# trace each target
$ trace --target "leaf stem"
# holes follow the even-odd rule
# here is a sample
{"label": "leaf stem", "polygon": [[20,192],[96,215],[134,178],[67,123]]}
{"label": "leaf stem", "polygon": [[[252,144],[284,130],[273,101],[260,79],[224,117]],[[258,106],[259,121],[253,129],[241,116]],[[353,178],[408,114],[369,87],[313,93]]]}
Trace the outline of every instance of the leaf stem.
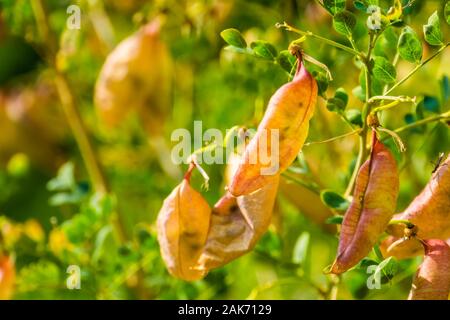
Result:
{"label": "leaf stem", "polygon": [[303,31],[293,27],[284,21],[283,23],[277,23],[275,26],[278,28],[284,28],[285,30],[299,34],[303,36],[307,36],[322,41],[322,42],[345,51],[353,55],[361,57],[361,53],[347,46],[341,44],[332,40],[326,38],[315,34],[310,31]]}
{"label": "leaf stem", "polygon": [[362,129],[358,129],[338,136],[337,136],[324,140],[320,141],[308,142],[304,144],[304,146],[308,146],[318,144],[322,144],[335,141],[336,140],[350,136],[360,133]]}

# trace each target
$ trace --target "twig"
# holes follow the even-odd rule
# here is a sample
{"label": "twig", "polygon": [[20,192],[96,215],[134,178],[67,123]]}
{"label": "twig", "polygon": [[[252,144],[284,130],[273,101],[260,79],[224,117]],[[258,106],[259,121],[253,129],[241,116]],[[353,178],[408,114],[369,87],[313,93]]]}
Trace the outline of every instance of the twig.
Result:
{"label": "twig", "polygon": [[308,146],[318,144],[322,144],[332,142],[339,139],[354,135],[360,133],[362,129],[358,129],[353,131],[352,131],[338,136],[321,141],[308,142],[304,144],[304,146]]}
{"label": "twig", "polygon": [[393,131],[397,133],[401,132],[418,127],[433,122],[444,120],[444,121],[449,120],[450,120],[450,111],[439,115],[426,118],[407,125],[398,128],[394,130]]}

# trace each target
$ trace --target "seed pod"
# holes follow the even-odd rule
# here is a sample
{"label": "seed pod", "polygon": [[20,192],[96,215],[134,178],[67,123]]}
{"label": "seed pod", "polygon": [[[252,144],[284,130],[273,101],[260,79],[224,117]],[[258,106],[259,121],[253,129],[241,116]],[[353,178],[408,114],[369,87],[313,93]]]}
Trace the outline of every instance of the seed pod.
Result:
{"label": "seed pod", "polygon": [[210,227],[206,244],[202,254],[199,260],[199,268],[203,270],[208,270],[222,266],[251,250],[266,231],[271,222],[272,212],[278,188],[278,174],[272,182],[261,189],[249,195],[245,196],[235,197],[228,193],[219,200],[213,208]]}
{"label": "seed pod", "polygon": [[136,113],[145,125],[148,133],[156,135],[161,132],[165,116],[170,105],[170,95],[172,64],[168,49],[160,37],[160,27],[161,23],[159,19],[156,19],[120,43],[107,58],[103,66],[95,87],[95,103],[99,117],[108,127],[116,127],[123,122],[132,113]]}
{"label": "seed pod", "polygon": [[14,289],[15,277],[15,270],[14,263],[11,257],[4,255],[0,255],[0,300],[7,300],[12,298],[13,293]]}
{"label": "seed pod", "polygon": [[399,219],[407,220],[418,226],[418,237],[422,239],[446,239],[450,237],[450,154],[445,161],[441,164],[433,174],[429,182],[420,194],[415,198],[404,212],[400,215]]}
{"label": "seed pod", "polygon": [[[304,66],[300,54],[298,54],[298,68],[293,80],[279,88],[271,98],[264,116],[254,136],[247,147],[242,161],[228,189],[232,195],[237,196],[249,194],[259,189],[273,180],[273,176],[286,170],[296,157],[303,145],[308,133],[310,119],[313,115],[317,97],[317,83]],[[273,133],[278,133],[278,138],[272,137]],[[269,159],[277,162],[275,166]]]}
{"label": "seed pod", "polygon": [[395,160],[390,152],[376,137],[374,132],[374,141],[371,156],[361,167],[358,174],[352,203],[346,213],[341,228],[340,237],[337,257],[332,267],[330,272],[338,274],[346,271],[355,265],[368,254],[380,235],[384,232],[395,210],[399,187],[399,179]]}
{"label": "seed pod", "polygon": [[408,299],[411,300],[447,300],[450,292],[450,247],[443,240],[424,240],[425,257],[416,274]]}
{"label": "seed pod", "polygon": [[380,249],[383,257],[388,257],[392,256],[399,260],[411,258],[419,255],[423,254],[423,247],[419,241],[414,238],[408,239],[396,237],[391,235],[389,236],[380,243]]}
{"label": "seed pod", "polygon": [[189,281],[197,280],[203,277],[205,273],[201,270],[195,269],[196,264],[206,240],[210,222],[211,210],[209,206],[200,193],[193,189],[189,184],[190,176],[194,166],[191,166],[181,184],[176,187],[169,196],[165,199],[157,219],[158,239],[163,259],[169,271],[174,276]]}

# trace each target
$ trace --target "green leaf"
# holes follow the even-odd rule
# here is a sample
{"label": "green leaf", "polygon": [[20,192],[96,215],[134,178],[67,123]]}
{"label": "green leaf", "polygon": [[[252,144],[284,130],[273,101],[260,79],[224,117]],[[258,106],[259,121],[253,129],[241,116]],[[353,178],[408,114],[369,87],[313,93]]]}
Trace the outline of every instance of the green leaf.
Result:
{"label": "green leaf", "polygon": [[338,88],[335,93],[335,98],[342,100],[344,102],[344,106],[347,106],[348,100],[348,95],[344,88]]}
{"label": "green leaf", "polygon": [[276,49],[273,45],[266,41],[260,40],[258,40],[251,43],[250,46],[256,56],[269,60],[274,60],[277,58],[278,54]]}
{"label": "green leaf", "polygon": [[220,33],[220,34],[224,41],[230,45],[239,48],[246,48],[247,44],[245,40],[241,34],[239,30],[232,28],[224,30]]}
{"label": "green leaf", "polygon": [[320,72],[318,72],[314,70],[312,73],[312,74],[316,81],[318,86],[318,94],[324,98],[325,99],[327,99],[326,95],[326,91],[328,87],[329,81],[327,77],[324,73]]}
{"label": "green leaf", "polygon": [[378,262],[372,259],[365,257],[367,258],[363,258],[360,262],[359,261],[358,268],[364,269],[368,269],[366,268],[372,265],[378,265]]}
{"label": "green leaf", "polygon": [[296,59],[288,50],[282,50],[284,51],[280,51],[277,57],[277,62],[286,72],[291,73],[292,70],[294,66]]}
{"label": "green leaf", "polygon": [[351,36],[354,29],[356,25],[356,19],[354,15],[350,12],[348,11],[343,11],[336,14],[333,19],[333,26],[336,31],[341,34],[347,36]]}
{"label": "green leaf", "polygon": [[419,38],[413,29],[408,26],[403,29],[398,41],[398,51],[400,56],[405,60],[414,63],[420,63],[422,56],[422,44]]}
{"label": "green leaf", "polygon": [[380,56],[378,56],[374,58],[374,66],[372,71],[375,78],[383,82],[387,83],[391,83],[395,82],[396,78],[396,70],[394,66],[385,58]]}
{"label": "green leaf", "polygon": [[347,120],[349,120],[350,123],[357,125],[361,127],[363,124],[362,118],[361,111],[357,109],[350,109],[345,112],[345,116]]}
{"label": "green leaf", "polygon": [[74,165],[72,162],[68,162],[63,164],[59,169],[56,177],[50,180],[47,184],[47,189],[50,191],[56,191],[69,190],[73,189],[76,185],[74,175]]}
{"label": "green leaf", "polygon": [[423,26],[423,30],[425,39],[427,43],[433,46],[439,46],[443,44],[443,36],[440,28],[440,24],[439,17],[437,11],[435,11],[429,18],[427,24]]}
{"label": "green leaf", "polygon": [[380,249],[379,245],[378,244],[373,247],[373,250],[376,256],[379,261],[382,261],[384,258]]}
{"label": "green leaf", "polygon": [[330,224],[342,224],[343,220],[343,216],[342,216],[337,215],[330,217],[326,219],[325,223]]}
{"label": "green leaf", "polygon": [[346,6],[346,1],[344,0],[324,0],[323,3],[324,7],[333,15],[335,15],[340,12],[344,11]]}
{"label": "green leaf", "polygon": [[389,257],[381,262],[377,267],[374,274],[375,278],[380,278],[383,276],[388,278],[389,280],[393,278],[393,276],[397,273],[398,269],[398,262],[396,261],[394,257]]}
{"label": "green leaf", "polygon": [[347,200],[340,195],[330,190],[325,190],[321,192],[320,197],[323,203],[327,206],[331,208],[336,210],[343,211],[347,210],[349,203]]}
{"label": "green leaf", "polygon": [[362,1],[354,1],[354,3],[353,3],[355,8],[365,13],[367,12],[367,5]]}
{"label": "green leaf", "polygon": [[341,111],[345,109],[345,105],[343,101],[340,99],[334,97],[327,100],[327,104],[326,106],[329,111],[334,112]]}
{"label": "green leaf", "polygon": [[444,16],[447,23],[448,24],[450,25],[450,1],[447,1],[447,2],[444,9]]}
{"label": "green leaf", "polygon": [[425,95],[424,97],[423,104],[425,110],[435,113],[440,113],[440,104],[438,99],[434,97]]}
{"label": "green leaf", "polygon": [[299,237],[298,237],[294,247],[292,257],[292,261],[293,263],[301,265],[305,263],[307,256],[310,239],[310,234],[306,231],[301,233]]}
{"label": "green leaf", "polygon": [[346,89],[340,88],[338,88],[335,93],[335,94],[334,98],[331,98],[327,100],[327,109],[330,111],[341,111],[345,110],[346,107],[348,102],[348,95],[345,90]]}
{"label": "green leaf", "polygon": [[374,55],[379,56],[392,56],[396,54],[398,49],[397,46],[399,37],[396,32],[395,32],[393,27],[389,27],[383,32],[376,43],[374,50]]}

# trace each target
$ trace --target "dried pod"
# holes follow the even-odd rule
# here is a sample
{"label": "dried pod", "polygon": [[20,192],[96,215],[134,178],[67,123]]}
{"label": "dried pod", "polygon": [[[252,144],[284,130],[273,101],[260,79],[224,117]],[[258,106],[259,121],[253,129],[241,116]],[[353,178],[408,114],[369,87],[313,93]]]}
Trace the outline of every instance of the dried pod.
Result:
{"label": "dried pod", "polygon": [[423,254],[423,247],[421,243],[417,239],[413,238],[407,239],[402,237],[400,238],[391,235],[386,238],[380,243],[380,249],[384,257],[388,257],[392,256],[398,259],[405,259],[414,257]]}
{"label": "dried pod", "polygon": [[183,181],[179,184],[165,200],[157,218],[158,239],[163,259],[170,273],[175,276],[184,280],[191,281],[199,279],[206,273],[195,268],[198,259],[206,242],[211,214],[211,209],[201,194],[191,187],[189,181],[192,170],[195,166],[191,166]]}
{"label": "dried pod", "polygon": [[108,127],[115,127],[122,123],[132,112],[136,113],[145,125],[148,133],[156,135],[161,132],[164,119],[170,105],[170,95],[172,62],[168,49],[160,37],[161,20],[157,18],[120,43],[107,58],[103,66],[96,84],[95,93],[95,103],[99,117]]}
{"label": "dried pod", "polygon": [[425,257],[416,274],[408,299],[411,300],[447,300],[450,292],[450,247],[445,241],[439,240],[424,240]]}
{"label": "dried pod", "polygon": [[309,127],[309,120],[313,115],[316,103],[318,89],[316,81],[306,69],[303,64],[300,53],[298,56],[298,68],[293,80],[279,88],[271,98],[264,116],[258,127],[256,134],[251,140],[245,151],[242,161],[229,186],[229,190],[232,195],[237,196],[249,194],[261,188],[273,180],[273,176],[279,174],[288,168],[294,160],[301,149],[307,136]]}
{"label": "dried pod", "polygon": [[251,250],[270,225],[273,209],[278,187],[278,174],[272,182],[252,194],[245,196],[235,197],[228,193],[217,202],[212,212],[210,227],[206,244],[202,254],[199,260],[199,268],[203,270],[208,270],[222,266]]}
{"label": "dried pod", "polygon": [[396,163],[390,151],[379,141],[378,141],[375,134],[371,156],[361,167],[358,174],[352,203],[346,213],[341,228],[340,237],[337,257],[330,271],[337,274],[344,272],[355,265],[368,254],[380,235],[384,232],[395,210],[399,187],[399,180]]}
{"label": "dried pod", "polygon": [[450,237],[450,154],[445,161],[439,166],[433,174],[429,182],[420,194],[415,198],[404,212],[400,215],[398,219],[407,220],[418,226],[418,237],[422,239],[446,239]]}
{"label": "dried pod", "polygon": [[0,253],[0,300],[6,300],[11,299],[14,291],[15,275],[15,269],[13,260],[10,256],[2,255]]}

